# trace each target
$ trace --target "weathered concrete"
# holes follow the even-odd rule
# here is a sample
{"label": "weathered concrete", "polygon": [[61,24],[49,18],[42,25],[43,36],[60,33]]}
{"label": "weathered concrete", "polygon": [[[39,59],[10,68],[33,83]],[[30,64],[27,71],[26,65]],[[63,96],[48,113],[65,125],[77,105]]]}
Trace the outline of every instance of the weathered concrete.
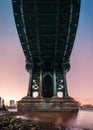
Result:
{"label": "weathered concrete", "polygon": [[72,98],[71,97],[61,98],[56,97],[52,98],[47,98],[37,97],[39,98],[24,97],[22,100],[18,101],[18,111],[24,111],[28,112],[35,111],[46,111],[53,112],[51,111],[60,112],[77,112],[79,108],[79,103]]}

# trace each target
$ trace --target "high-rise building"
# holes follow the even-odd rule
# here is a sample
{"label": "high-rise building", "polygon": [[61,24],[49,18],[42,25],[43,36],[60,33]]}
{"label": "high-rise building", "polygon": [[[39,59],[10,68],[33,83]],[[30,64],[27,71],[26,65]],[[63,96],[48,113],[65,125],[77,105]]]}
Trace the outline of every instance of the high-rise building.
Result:
{"label": "high-rise building", "polygon": [[15,105],[15,101],[14,100],[10,100],[10,107],[14,107]]}
{"label": "high-rise building", "polygon": [[0,96],[0,108],[2,105],[2,98]]}

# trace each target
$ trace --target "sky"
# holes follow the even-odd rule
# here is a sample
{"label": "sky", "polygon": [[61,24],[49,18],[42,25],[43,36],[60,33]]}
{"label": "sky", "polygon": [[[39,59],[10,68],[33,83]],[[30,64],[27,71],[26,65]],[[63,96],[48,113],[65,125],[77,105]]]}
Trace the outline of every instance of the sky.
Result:
{"label": "sky", "polygon": [[[27,92],[29,79],[29,75],[25,68],[25,58],[20,42],[17,32],[14,19],[12,7],[12,0],[0,0],[0,97],[4,98],[5,102],[7,103],[8,101],[12,99],[17,101],[21,99],[22,97],[26,96]],[[93,104],[93,0],[81,0],[81,4],[80,15],[77,33],[76,36],[73,49],[70,60],[71,65],[71,69],[70,70],[67,74],[67,83],[68,87],[69,95],[79,101],[83,104],[87,103],[89,104]]]}

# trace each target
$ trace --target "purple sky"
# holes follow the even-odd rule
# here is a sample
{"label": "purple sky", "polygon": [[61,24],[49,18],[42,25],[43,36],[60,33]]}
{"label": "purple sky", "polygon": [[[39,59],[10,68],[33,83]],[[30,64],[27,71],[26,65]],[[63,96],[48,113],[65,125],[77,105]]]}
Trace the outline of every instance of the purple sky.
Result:
{"label": "purple sky", "polygon": [[[25,68],[25,59],[20,43],[16,29],[16,28],[13,16],[11,0],[1,0],[0,3],[0,96],[4,98],[7,102],[9,99],[13,99],[18,100],[25,96],[27,92],[28,87],[29,75],[26,71]],[[71,57],[71,68],[67,75],[67,83],[68,85],[69,95],[79,100],[84,103],[91,103],[93,104],[93,60],[93,33],[93,0],[81,0],[81,9],[79,23],[78,29],[76,37],[74,46]]]}

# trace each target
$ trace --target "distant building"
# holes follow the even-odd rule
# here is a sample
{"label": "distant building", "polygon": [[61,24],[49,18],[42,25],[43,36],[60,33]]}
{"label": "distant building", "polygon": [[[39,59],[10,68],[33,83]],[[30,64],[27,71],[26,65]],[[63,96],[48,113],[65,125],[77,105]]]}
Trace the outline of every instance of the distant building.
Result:
{"label": "distant building", "polygon": [[84,106],[83,104],[81,108],[85,110],[93,110],[93,108],[92,104],[85,104]]}
{"label": "distant building", "polygon": [[15,107],[15,101],[14,100],[10,100],[10,107]]}
{"label": "distant building", "polygon": [[0,96],[0,108],[2,105],[2,98]]}

